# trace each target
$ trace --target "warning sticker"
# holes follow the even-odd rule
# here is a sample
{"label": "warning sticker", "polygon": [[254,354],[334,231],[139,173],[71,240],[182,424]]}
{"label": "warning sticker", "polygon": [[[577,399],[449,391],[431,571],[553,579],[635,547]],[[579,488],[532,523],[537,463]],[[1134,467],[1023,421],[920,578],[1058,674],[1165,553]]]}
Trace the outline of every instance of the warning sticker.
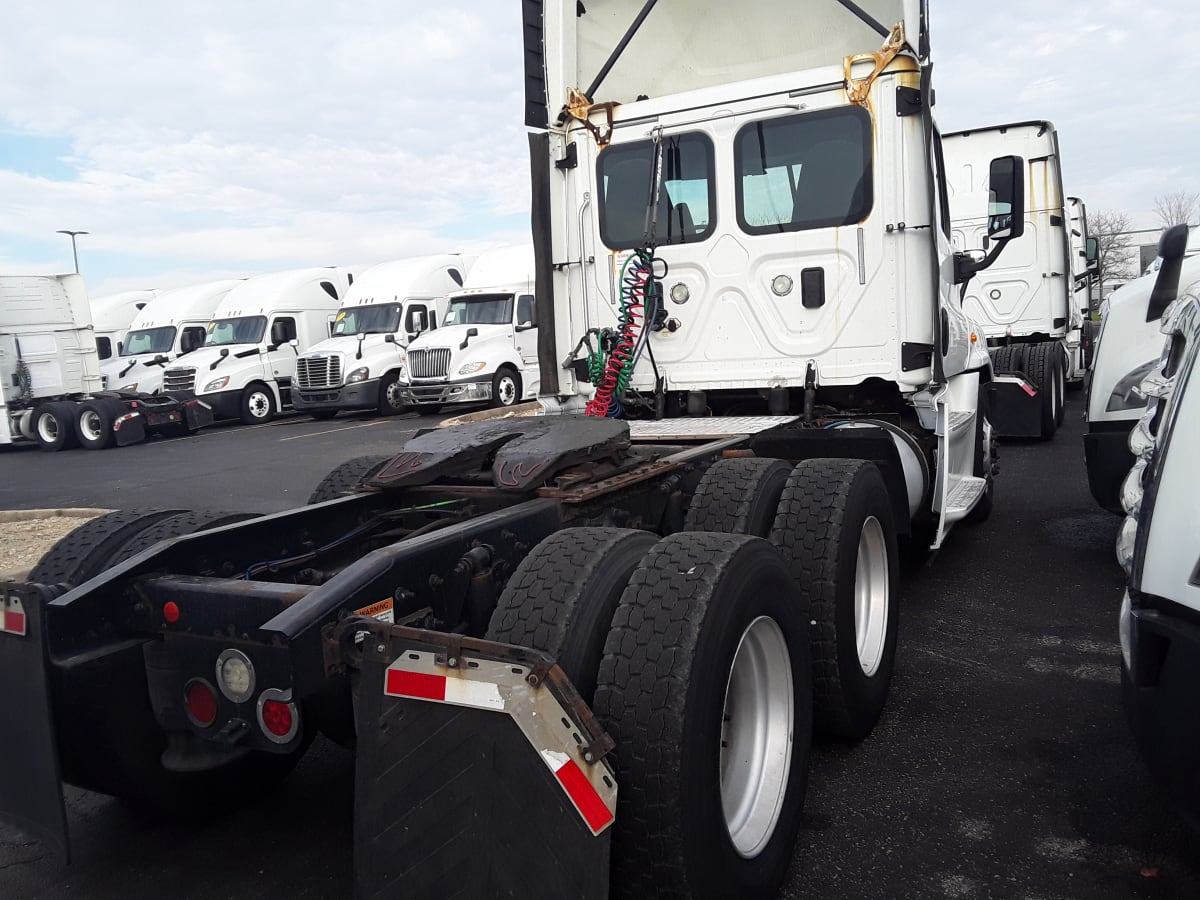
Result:
{"label": "warning sticker", "polygon": [[394,598],[390,597],[383,600],[354,611],[356,615],[372,617],[382,622],[393,624],[395,620],[394,615]]}

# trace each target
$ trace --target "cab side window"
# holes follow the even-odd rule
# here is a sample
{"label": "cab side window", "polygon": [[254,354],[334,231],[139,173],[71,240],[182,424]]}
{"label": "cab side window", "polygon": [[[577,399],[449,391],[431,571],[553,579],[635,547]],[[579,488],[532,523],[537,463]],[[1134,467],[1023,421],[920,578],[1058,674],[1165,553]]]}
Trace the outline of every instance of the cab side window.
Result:
{"label": "cab side window", "polygon": [[424,304],[412,304],[407,311],[405,319],[405,331],[409,334],[418,334],[422,333],[430,327],[430,321],[428,309]]}

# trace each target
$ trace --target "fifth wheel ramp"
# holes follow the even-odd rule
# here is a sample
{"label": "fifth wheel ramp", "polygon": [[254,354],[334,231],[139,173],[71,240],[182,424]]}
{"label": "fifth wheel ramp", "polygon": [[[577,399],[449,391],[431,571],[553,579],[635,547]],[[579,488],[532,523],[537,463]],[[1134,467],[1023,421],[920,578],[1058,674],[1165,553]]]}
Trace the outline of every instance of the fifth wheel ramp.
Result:
{"label": "fifth wheel ramp", "polygon": [[526,900],[599,900],[608,896],[610,830],[616,807],[616,780],[604,756],[613,745],[561,671],[545,654],[506,645],[360,620],[344,623],[327,646],[359,671],[356,717],[358,733],[354,839],[356,897],[362,900],[402,897],[511,897]]}

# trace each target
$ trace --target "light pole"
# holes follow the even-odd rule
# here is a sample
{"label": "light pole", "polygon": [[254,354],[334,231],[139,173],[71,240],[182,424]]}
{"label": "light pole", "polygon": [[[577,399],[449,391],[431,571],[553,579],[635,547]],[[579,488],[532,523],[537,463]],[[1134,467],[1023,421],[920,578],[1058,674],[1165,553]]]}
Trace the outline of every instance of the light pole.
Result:
{"label": "light pole", "polygon": [[89,232],[85,231],[58,230],[57,233],[70,236],[71,242],[75,269],[75,273],[79,275],[79,267],[76,244],[76,236],[89,234]]}

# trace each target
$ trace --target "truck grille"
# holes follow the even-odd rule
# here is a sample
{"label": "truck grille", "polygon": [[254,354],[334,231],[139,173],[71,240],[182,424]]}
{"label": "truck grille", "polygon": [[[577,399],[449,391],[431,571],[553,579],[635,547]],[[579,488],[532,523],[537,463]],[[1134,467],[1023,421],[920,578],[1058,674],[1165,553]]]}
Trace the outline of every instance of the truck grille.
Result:
{"label": "truck grille", "polygon": [[447,348],[409,350],[407,355],[411,378],[438,378],[447,376],[451,358],[451,350]]}
{"label": "truck grille", "polygon": [[196,368],[177,368],[165,370],[163,391],[195,391]]}
{"label": "truck grille", "polygon": [[341,386],[342,381],[341,360],[340,355],[318,355],[301,357],[297,361],[297,385],[300,390],[318,390]]}

